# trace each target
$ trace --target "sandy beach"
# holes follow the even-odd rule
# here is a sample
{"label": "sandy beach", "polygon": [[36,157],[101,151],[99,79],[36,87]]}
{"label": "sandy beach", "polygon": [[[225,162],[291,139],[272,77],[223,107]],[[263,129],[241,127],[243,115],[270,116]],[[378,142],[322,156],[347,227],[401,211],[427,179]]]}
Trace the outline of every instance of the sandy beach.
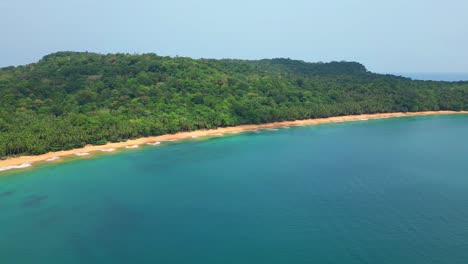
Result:
{"label": "sandy beach", "polygon": [[358,121],[409,116],[440,115],[457,114],[468,114],[468,111],[427,111],[423,112],[411,112],[405,113],[401,112],[391,113],[367,114],[346,116],[288,121],[277,122],[254,125],[243,125],[232,127],[226,127],[208,130],[201,130],[141,138],[129,140],[125,142],[109,143],[105,145],[88,145],[82,148],[47,153],[35,156],[26,156],[14,157],[0,161],[0,172],[8,170],[28,167],[38,162],[51,162],[57,160],[62,157],[71,156],[85,156],[93,152],[110,152],[120,148],[137,149],[140,145],[145,144],[158,145],[158,142],[171,141],[211,136],[221,136],[225,134],[230,134],[261,129],[271,129],[295,126],[314,125],[319,124]]}

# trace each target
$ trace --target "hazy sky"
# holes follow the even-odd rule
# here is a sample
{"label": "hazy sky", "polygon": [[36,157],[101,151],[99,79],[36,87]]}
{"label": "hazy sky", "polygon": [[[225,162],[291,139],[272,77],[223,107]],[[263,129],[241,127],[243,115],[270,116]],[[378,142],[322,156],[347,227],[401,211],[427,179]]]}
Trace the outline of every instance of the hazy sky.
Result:
{"label": "hazy sky", "polygon": [[48,53],[64,50],[109,53],[117,52],[134,53],[153,52],[162,55],[213,58],[240,58],[249,59],[285,57],[313,62],[339,60],[358,61],[366,65],[368,69],[378,72],[468,72],[468,0],[341,0],[337,1],[295,0],[282,1],[274,0],[238,0],[232,1],[210,0],[45,0],[0,0],[0,66],[24,64],[36,61]]}

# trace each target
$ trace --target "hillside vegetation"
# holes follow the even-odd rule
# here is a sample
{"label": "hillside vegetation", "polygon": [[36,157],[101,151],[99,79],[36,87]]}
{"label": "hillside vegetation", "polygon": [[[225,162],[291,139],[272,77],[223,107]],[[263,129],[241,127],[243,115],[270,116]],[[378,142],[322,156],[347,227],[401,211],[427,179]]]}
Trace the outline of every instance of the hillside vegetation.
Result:
{"label": "hillside vegetation", "polygon": [[370,73],[363,65],[353,62],[310,63],[287,59],[275,59],[251,61],[241,60],[222,60],[161,57],[154,54],[141,55],[59,52],[46,56],[38,62],[24,66],[0,68],[0,156],[39,154],[46,152],[81,147],[87,144],[101,144],[139,137],[200,129],[298,119],[369,113],[434,110],[468,110],[468,82],[455,82],[415,81],[407,78]]}

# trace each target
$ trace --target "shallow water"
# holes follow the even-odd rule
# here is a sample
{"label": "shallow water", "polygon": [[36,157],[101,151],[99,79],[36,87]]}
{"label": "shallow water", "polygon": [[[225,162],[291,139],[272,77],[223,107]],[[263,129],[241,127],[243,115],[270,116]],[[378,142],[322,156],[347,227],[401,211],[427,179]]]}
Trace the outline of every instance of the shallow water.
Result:
{"label": "shallow water", "polygon": [[143,147],[137,150],[127,150],[93,159],[77,158],[73,161],[42,165],[29,170],[3,173],[0,180],[0,263],[287,263],[466,263],[468,259],[468,142],[468,115],[400,118],[303,127],[251,133]]}

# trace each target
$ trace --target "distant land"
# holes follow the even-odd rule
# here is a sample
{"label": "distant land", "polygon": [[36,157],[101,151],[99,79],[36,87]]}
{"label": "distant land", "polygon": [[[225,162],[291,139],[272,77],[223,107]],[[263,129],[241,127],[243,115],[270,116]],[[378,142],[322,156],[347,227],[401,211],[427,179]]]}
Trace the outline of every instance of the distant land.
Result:
{"label": "distant land", "polygon": [[81,148],[89,144],[98,145],[138,138],[204,129],[305,119],[352,115],[403,112],[436,111],[455,111],[468,110],[468,82],[419,81],[394,75],[373,73],[357,62],[310,63],[291,59],[237,60],[193,59],[185,57],[165,57],[154,54],[101,54],[85,52],[58,52],[46,56],[36,63],[15,67],[0,68],[0,157],[4,159],[14,156],[37,155],[49,152]]}
{"label": "distant land", "polygon": [[451,73],[444,72],[440,73],[434,72],[433,73],[429,72],[413,72],[415,73],[408,72],[405,72],[401,73],[390,73],[399,76],[407,77],[412,79],[415,80],[438,81],[468,81],[468,73],[459,72]]}

